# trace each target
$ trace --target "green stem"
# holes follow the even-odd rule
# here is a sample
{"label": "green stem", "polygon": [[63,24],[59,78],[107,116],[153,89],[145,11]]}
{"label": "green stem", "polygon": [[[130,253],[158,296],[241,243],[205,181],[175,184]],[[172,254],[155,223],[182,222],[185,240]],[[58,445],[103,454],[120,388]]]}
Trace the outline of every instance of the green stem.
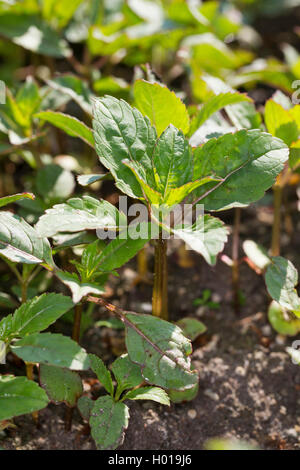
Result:
{"label": "green stem", "polygon": [[233,305],[235,313],[238,314],[239,312],[240,306],[239,285],[240,287],[239,264],[239,250],[240,228],[241,211],[240,207],[235,209],[234,220],[233,236],[232,251],[232,277],[233,299]]}
{"label": "green stem", "polygon": [[274,204],[274,217],[272,229],[271,253],[272,256],[280,256],[280,238],[281,220],[280,222],[281,214],[281,208],[282,196],[283,190],[281,186],[277,185],[273,186]]}
{"label": "green stem", "polygon": [[153,315],[163,319],[168,320],[168,286],[167,255],[167,240],[164,240],[162,236],[162,231],[160,231],[159,238],[155,243],[154,280],[153,288],[152,305],[152,311]]}

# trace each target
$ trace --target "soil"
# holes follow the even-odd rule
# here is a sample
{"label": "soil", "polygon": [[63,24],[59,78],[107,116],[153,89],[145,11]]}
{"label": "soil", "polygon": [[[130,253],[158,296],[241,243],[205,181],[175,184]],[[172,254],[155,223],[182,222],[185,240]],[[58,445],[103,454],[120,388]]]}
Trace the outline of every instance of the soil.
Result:
{"label": "soil", "polygon": [[[194,265],[186,270],[178,266],[177,240],[170,243],[169,264],[169,289],[171,321],[187,316],[198,318],[207,325],[207,332],[194,342],[193,363],[200,375],[200,389],[197,398],[190,402],[174,405],[169,408],[150,402],[130,402],[130,423],[121,449],[132,450],[157,449],[203,449],[208,438],[219,437],[243,439],[263,449],[300,449],[300,424],[300,368],[292,363],[285,350],[296,338],[281,337],[271,329],[266,314],[269,301],[262,279],[245,264],[241,264],[241,287],[246,301],[237,317],[232,310],[230,268],[219,260],[216,267],[210,268],[199,256],[189,252]],[[39,429],[32,425],[32,416],[23,416],[15,419],[16,428],[3,431],[0,435],[0,447],[7,449],[95,449],[94,444],[79,414],[75,411],[72,432],[64,432],[64,421],[65,405],[52,405],[39,413]],[[111,300],[130,310],[150,312],[151,286],[145,285],[131,286],[135,276],[135,260],[124,268],[119,279],[113,278],[110,285]],[[124,351],[123,331],[94,327],[86,330],[81,343],[91,352],[95,352],[108,362]],[[258,238],[268,247],[270,240],[270,215],[267,208],[261,205],[242,211],[241,243],[245,232],[249,238]],[[283,256],[298,253],[297,258],[289,258],[300,268],[300,241],[283,235]],[[200,297],[203,289],[211,289],[213,301],[221,303],[218,311],[192,305],[195,298]],[[102,393],[99,383],[90,376],[84,378],[85,390],[95,396]],[[94,313],[97,318],[103,318],[104,312],[100,309]],[[151,269],[152,251],[149,247],[149,263]],[[230,243],[224,252],[230,255]],[[300,228],[295,226],[295,233]]]}

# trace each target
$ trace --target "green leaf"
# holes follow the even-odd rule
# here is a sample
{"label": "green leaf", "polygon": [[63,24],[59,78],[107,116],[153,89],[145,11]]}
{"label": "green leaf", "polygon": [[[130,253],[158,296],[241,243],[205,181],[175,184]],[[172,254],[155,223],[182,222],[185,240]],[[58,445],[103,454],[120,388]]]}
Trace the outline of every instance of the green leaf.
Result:
{"label": "green leaf", "polygon": [[144,80],[137,80],[134,85],[134,97],[136,106],[142,113],[144,115],[150,118],[151,122],[156,128],[158,135],[160,135],[171,123],[185,134],[189,131],[189,117],[187,109],[181,100],[171,91],[165,86],[158,83],[151,83]]}
{"label": "green leaf", "polygon": [[112,450],[117,448],[123,443],[124,437],[124,433],[128,426],[129,414],[128,408],[124,403],[118,402],[114,402],[113,398],[109,396],[105,396],[97,399],[94,403],[90,418],[91,434],[96,443],[97,448],[100,450]]}
{"label": "green leaf", "polygon": [[83,297],[91,293],[99,295],[103,294],[105,291],[105,287],[95,283],[89,282],[81,282],[79,278],[76,273],[72,273],[60,271],[57,271],[56,274],[59,279],[71,290],[72,294],[72,299],[75,304],[79,303]]}
{"label": "green leaf", "polygon": [[71,56],[71,51],[65,41],[59,37],[55,31],[38,17],[33,15],[6,13],[2,13],[0,16],[0,34],[5,37],[11,40],[16,44],[21,46],[26,49],[43,55],[61,58]]}
{"label": "green leaf", "polygon": [[68,96],[76,102],[87,114],[92,115],[92,101],[95,96],[91,91],[85,81],[75,76],[76,75],[67,74],[55,78],[51,80],[47,80],[47,84],[52,88],[57,91]]}
{"label": "green leaf", "polygon": [[216,262],[216,256],[222,251],[227,240],[228,231],[221,220],[207,215],[198,217],[195,223],[191,226],[178,229],[172,229],[173,234],[177,237],[181,239],[191,248],[202,255],[207,262],[213,266]]}
{"label": "green leaf", "polygon": [[[203,188],[198,188],[194,193],[197,199],[201,197],[206,210],[222,210],[234,207],[243,207],[263,197],[265,191],[273,185],[277,176],[283,169],[289,153],[288,147],[279,139],[258,130],[241,130],[233,134],[226,134],[216,139],[212,139],[202,146],[194,150],[194,180],[213,174],[225,180],[222,184],[216,183],[210,183]],[[205,197],[207,190],[213,191]]]}
{"label": "green leaf", "polygon": [[20,340],[15,341],[11,348],[14,353],[23,360],[28,362],[39,363],[72,369],[75,370],[87,370],[89,367],[89,361],[87,353],[75,342],[69,338],[59,334],[45,333],[37,333],[35,334],[31,334]]}
{"label": "green leaf", "polygon": [[195,386],[187,390],[181,391],[172,390],[168,390],[168,394],[170,398],[170,400],[174,403],[179,403],[191,401],[195,399],[198,394],[199,390],[199,386],[198,382]]}
{"label": "green leaf", "polygon": [[49,401],[45,391],[34,382],[23,377],[15,377],[11,375],[0,375],[0,421],[13,418],[13,417],[29,413],[40,410],[46,407]]}
{"label": "green leaf", "polygon": [[42,364],[39,369],[40,373],[40,381],[41,385],[46,391],[50,399],[56,403],[63,402],[72,408],[76,405],[78,398],[83,394],[83,388],[80,376],[75,372],[68,369],[52,366]]}
{"label": "green leaf", "polygon": [[3,318],[0,324],[0,338],[5,341],[13,338],[22,337],[28,334],[37,333],[47,328],[74,306],[70,298],[57,293],[45,293],[38,297],[35,297],[22,304],[13,314]]}
{"label": "green leaf", "polygon": [[1,255],[9,259],[10,261],[28,264],[37,264],[45,262],[52,267],[53,263],[50,244],[46,238],[41,238],[37,231],[21,218],[9,212],[4,211],[0,213],[0,255]]}
{"label": "green leaf", "polygon": [[298,272],[291,262],[282,257],[271,257],[271,263],[267,268],[265,278],[267,289],[271,297],[283,307],[293,312],[300,317],[300,299],[295,288],[298,283]]}
{"label": "green leaf", "polygon": [[296,318],[292,318],[284,308],[279,305],[276,301],[272,301],[269,307],[268,312],[268,318],[270,323],[276,332],[282,335],[293,336],[297,335],[300,331],[300,320]]}
{"label": "green leaf", "polygon": [[41,236],[46,236],[51,237],[60,232],[78,232],[83,230],[108,229],[114,230],[120,226],[127,226],[127,220],[124,214],[118,211],[115,207],[105,200],[98,200],[89,196],[84,196],[81,198],[75,198],[69,199],[66,203],[53,206],[53,208],[46,210],[45,214],[40,218],[35,228]]}
{"label": "green leaf", "polygon": [[29,199],[34,200],[35,196],[31,193],[18,193],[20,194],[15,194],[13,195],[0,198],[0,207],[2,207],[15,202],[22,199],[26,198]]}
{"label": "green leaf", "polygon": [[16,98],[16,102],[24,120],[26,121],[26,127],[30,128],[32,124],[32,118],[33,114],[37,111],[41,103],[42,99],[40,95],[38,86],[32,77],[28,76],[24,84],[18,91]]}
{"label": "green leaf", "polygon": [[128,399],[131,400],[149,400],[157,402],[164,405],[170,406],[170,402],[168,394],[162,389],[158,387],[142,387],[142,388],[131,390],[127,393],[124,396],[122,400]]}
{"label": "green leaf", "polygon": [[141,374],[141,370],[139,366],[130,360],[128,354],[124,354],[115,360],[112,364],[111,369],[117,381],[117,386],[116,397],[118,398],[124,390],[134,388],[139,386],[145,381]]}
{"label": "green leaf", "polygon": [[112,380],[111,375],[109,371],[106,367],[102,360],[100,358],[93,354],[89,354],[89,356],[91,367],[93,371],[97,376],[98,379],[108,393],[113,397],[114,391],[113,383]]}
{"label": "green leaf", "polygon": [[284,109],[281,105],[270,99],[267,102],[265,108],[265,122],[268,132],[277,137],[281,139],[289,146],[298,139],[299,132],[297,124],[292,116],[289,111]]}
{"label": "green leaf", "polygon": [[98,181],[102,181],[104,180],[111,179],[111,177],[109,173],[104,173],[106,174],[97,174],[81,175],[77,176],[77,180],[80,185],[83,186],[87,186],[94,183]]}
{"label": "green leaf", "polygon": [[88,396],[84,395],[79,398],[77,404],[78,409],[83,419],[89,421],[91,414],[91,412],[95,402],[90,398]]}
{"label": "green leaf", "polygon": [[261,270],[265,270],[268,265],[270,264],[271,260],[271,259],[268,255],[267,250],[265,250],[265,248],[251,240],[245,240],[243,243],[243,248],[247,257]]}
{"label": "green leaf", "polygon": [[36,113],[35,117],[48,122],[61,129],[69,135],[73,137],[78,137],[93,148],[94,148],[94,140],[92,130],[83,123],[76,118],[59,112],[49,111]]}
{"label": "green leaf", "polygon": [[184,335],[192,341],[193,341],[200,335],[204,333],[207,329],[205,325],[203,323],[196,319],[191,317],[185,317],[175,323],[182,329]]}
{"label": "green leaf", "polygon": [[[151,223],[143,222],[135,226],[129,226],[128,230],[121,232],[118,238],[116,238],[109,243],[101,252],[98,257],[94,259],[94,266],[93,270],[99,269],[104,272],[109,272],[119,268],[136,255],[151,238]],[[134,239],[132,233],[133,229],[137,234],[141,233],[142,237]]]}
{"label": "green leaf", "polygon": [[139,184],[129,168],[123,164],[123,160],[128,160],[133,163],[139,163],[143,168],[144,173],[147,175],[147,181],[151,181],[154,186],[154,177],[152,169],[152,156],[156,140],[156,132],[150,123],[149,118],[143,116],[137,109],[133,108],[126,102],[109,96],[94,101],[94,116],[93,125],[96,150],[102,164],[110,170],[116,181],[116,186],[127,195],[136,198],[141,198],[143,194]]}
{"label": "green leaf", "polygon": [[130,360],[138,364],[141,368],[142,375],[147,383],[167,389],[185,390],[194,386],[198,381],[198,376],[196,372],[190,370],[190,360],[189,356],[192,351],[190,341],[184,337],[181,330],[176,326],[151,315],[142,314],[126,313],[126,344],[128,353]]}
{"label": "green leaf", "polygon": [[190,128],[189,135],[191,135],[213,114],[226,106],[241,102],[251,102],[252,100],[247,95],[236,92],[226,92],[214,96],[204,103],[201,108],[197,115],[192,120]]}
{"label": "green leaf", "polygon": [[74,0],[71,2],[68,0],[61,0],[58,2],[55,0],[43,0],[42,5],[42,13],[44,18],[50,22],[53,20],[58,27],[62,28],[66,26],[72,18],[75,12],[83,0]]}
{"label": "green leaf", "polygon": [[59,202],[69,197],[73,193],[75,186],[75,182],[73,174],[70,171],[63,168],[59,165],[54,164],[50,164],[45,166],[38,170],[36,178],[36,186],[39,193],[47,203],[52,203]]}

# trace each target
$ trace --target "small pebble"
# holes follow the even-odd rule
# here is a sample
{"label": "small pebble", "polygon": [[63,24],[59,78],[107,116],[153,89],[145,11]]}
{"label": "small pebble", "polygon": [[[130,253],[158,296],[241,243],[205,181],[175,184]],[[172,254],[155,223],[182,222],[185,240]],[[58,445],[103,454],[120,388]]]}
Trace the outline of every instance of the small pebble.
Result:
{"label": "small pebble", "polygon": [[188,413],[189,418],[194,419],[196,418],[197,414],[196,410],[194,409],[189,409],[187,415]]}
{"label": "small pebble", "polygon": [[219,399],[220,399],[218,394],[214,392],[210,389],[205,389],[203,393],[211,399],[215,401],[219,401]]}
{"label": "small pebble", "polygon": [[277,335],[275,340],[278,345],[284,345],[286,342],[286,337],[281,335]]}

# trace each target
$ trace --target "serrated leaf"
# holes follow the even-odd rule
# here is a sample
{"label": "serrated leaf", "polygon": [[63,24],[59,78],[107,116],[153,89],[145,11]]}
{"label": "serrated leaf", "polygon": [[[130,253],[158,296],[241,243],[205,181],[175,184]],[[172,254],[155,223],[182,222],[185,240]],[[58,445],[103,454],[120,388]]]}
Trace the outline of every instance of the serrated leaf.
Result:
{"label": "serrated leaf", "polygon": [[67,337],[60,334],[44,333],[36,333],[27,336],[20,340],[15,341],[10,347],[15,354],[26,362],[39,363],[72,369],[75,370],[84,370],[88,369],[90,364],[87,353],[74,341]]}
{"label": "serrated leaf", "polygon": [[8,13],[2,13],[0,16],[0,34],[26,49],[41,54],[59,58],[71,56],[71,51],[66,42],[57,35],[56,31],[51,28],[48,24],[42,21],[39,17],[32,15]]}
{"label": "serrated leaf", "polygon": [[142,114],[149,117],[156,129],[159,136],[171,123],[185,134],[189,131],[189,117],[188,112],[183,102],[171,91],[165,86],[158,83],[151,83],[144,80],[137,80],[134,85],[134,92],[135,104]]}
{"label": "serrated leaf", "polygon": [[192,341],[193,341],[200,335],[204,333],[207,329],[205,325],[203,323],[196,319],[191,317],[185,317],[175,323],[182,329],[182,330],[185,336],[191,340]]}
{"label": "serrated leaf", "polygon": [[51,266],[53,266],[53,262],[50,244],[46,238],[41,238],[37,231],[24,220],[16,215],[9,212],[4,211],[0,213],[0,255],[1,255],[16,263],[37,264],[45,262]]}
{"label": "serrated leaf", "polygon": [[65,402],[68,406],[73,407],[75,406],[78,399],[83,393],[82,381],[79,375],[75,372],[68,369],[42,364],[39,369],[40,373],[40,381],[41,385],[46,391],[50,399],[55,402]]}
{"label": "serrated leaf", "polygon": [[298,127],[293,117],[288,110],[285,110],[281,105],[270,99],[267,102],[265,108],[265,122],[268,132],[277,137],[281,139],[289,146],[298,139],[299,132]]}
{"label": "serrated leaf", "polygon": [[208,263],[212,265],[216,264],[216,257],[223,249],[228,237],[228,231],[221,220],[207,215],[198,217],[195,223],[191,226],[178,229],[172,229],[173,234],[178,238],[182,239],[190,248],[201,254]]}
{"label": "serrated leaf", "polygon": [[25,198],[33,200],[36,197],[31,193],[18,193],[20,194],[15,194],[13,195],[0,198],[0,207],[13,203],[17,201]]}
{"label": "serrated leaf", "polygon": [[[212,139],[194,151],[194,180],[199,179],[205,176],[213,174],[224,179],[224,183],[210,183],[203,188],[199,188],[194,191],[195,198],[204,197],[201,201],[205,206],[205,210],[222,210],[234,207],[243,207],[263,197],[265,191],[273,185],[277,176],[283,169],[289,153],[288,147],[279,139],[258,130],[241,130],[233,134],[226,134],[216,139]],[[205,197],[208,190],[213,191]]]}
{"label": "serrated leaf", "polygon": [[282,335],[293,336],[297,335],[300,331],[300,320],[296,318],[291,318],[291,316],[286,312],[284,308],[279,305],[276,301],[272,301],[269,307],[268,312],[268,318],[270,323],[276,332]]}
{"label": "serrated leaf", "polygon": [[44,215],[40,218],[35,228],[41,236],[46,236],[51,237],[60,232],[78,232],[83,230],[102,229],[114,229],[120,226],[127,226],[127,220],[125,215],[118,211],[115,207],[105,200],[98,200],[89,196],[84,196],[81,198],[74,198],[70,199],[65,203],[56,205],[46,211]]}
{"label": "serrated leaf", "polygon": [[13,417],[29,413],[40,410],[46,407],[49,401],[45,391],[34,382],[23,377],[15,377],[11,375],[0,375],[0,421],[13,418]]}
{"label": "serrated leaf", "polygon": [[156,140],[156,131],[151,125],[149,118],[143,116],[137,109],[133,108],[123,100],[119,100],[110,96],[105,97],[94,101],[93,115],[94,115],[93,125],[96,150],[102,164],[110,170],[116,181],[117,187],[126,194],[135,198],[141,198],[143,194],[139,184],[130,170],[122,162],[127,159],[133,163],[138,162],[143,168],[148,180],[154,183],[154,176],[152,170],[152,156]]}
{"label": "serrated leaf", "polygon": [[45,293],[38,297],[35,297],[22,304],[13,314],[3,318],[0,324],[0,338],[5,341],[10,340],[13,338],[22,337],[26,335],[39,332],[47,328],[66,312],[72,308],[73,304],[70,298],[57,293]]}
{"label": "serrated leaf", "polygon": [[115,360],[111,365],[111,369],[117,381],[117,389],[116,394],[118,398],[123,391],[129,389],[137,387],[141,385],[145,381],[141,373],[141,368],[130,360],[128,354],[124,354]]}
{"label": "serrated leaf", "polygon": [[268,255],[267,250],[262,246],[258,244],[251,240],[245,240],[243,243],[243,247],[244,251],[247,256],[259,269],[263,270],[270,264],[271,260],[271,259]]}
{"label": "serrated leaf", "polygon": [[271,297],[283,307],[293,312],[298,316],[300,316],[300,299],[295,288],[298,283],[298,273],[292,262],[280,256],[276,257],[271,257],[271,263],[267,268],[265,278],[267,289]]}
{"label": "serrated leaf", "polygon": [[235,104],[243,101],[246,102],[251,102],[252,100],[247,95],[236,92],[226,92],[214,96],[204,103],[201,108],[197,115],[192,120],[190,128],[189,135],[192,135],[199,127],[203,125],[206,120],[213,114],[223,108],[229,105]]}
{"label": "serrated leaf", "polygon": [[91,434],[96,443],[98,450],[111,450],[115,449],[123,443],[124,437],[124,433],[128,426],[129,414],[128,406],[121,402],[116,402],[109,396],[105,396],[97,399],[94,403],[90,418]]}
{"label": "serrated leaf", "polygon": [[168,394],[162,389],[158,387],[143,387],[133,390],[131,390],[125,394],[122,400],[128,399],[131,400],[149,400],[157,402],[164,405],[170,406],[170,400]]}
{"label": "serrated leaf", "polygon": [[35,117],[48,122],[52,124],[56,127],[63,130],[65,132],[70,136],[79,138],[89,145],[94,149],[94,139],[93,135],[92,130],[83,123],[76,118],[65,114],[60,112],[48,111],[36,113]]}
{"label": "serrated leaf", "polygon": [[83,297],[84,297],[88,294],[93,293],[99,295],[103,294],[105,291],[105,287],[95,283],[89,282],[81,282],[79,278],[76,273],[72,273],[60,271],[57,271],[56,274],[59,279],[71,290],[72,294],[72,299],[75,304],[79,303]]}
{"label": "serrated leaf", "polygon": [[138,364],[141,368],[142,375],[147,383],[167,389],[185,390],[194,386],[198,381],[198,377],[197,373],[190,370],[190,360],[189,356],[192,351],[190,341],[184,337],[181,330],[176,326],[151,315],[142,314],[126,313],[126,344],[128,353],[130,360]]}
{"label": "serrated leaf", "polygon": [[106,367],[101,358],[100,358],[93,354],[89,354],[89,356],[91,367],[94,372],[97,376],[98,379],[108,393],[109,393],[112,397],[114,393],[114,389],[112,380],[111,375],[109,371]]}
{"label": "serrated leaf", "polygon": [[47,80],[47,84],[52,88],[57,91],[68,96],[76,102],[87,114],[92,115],[92,101],[95,96],[91,91],[85,81],[81,79],[74,75],[67,74],[55,78],[51,80]]}

